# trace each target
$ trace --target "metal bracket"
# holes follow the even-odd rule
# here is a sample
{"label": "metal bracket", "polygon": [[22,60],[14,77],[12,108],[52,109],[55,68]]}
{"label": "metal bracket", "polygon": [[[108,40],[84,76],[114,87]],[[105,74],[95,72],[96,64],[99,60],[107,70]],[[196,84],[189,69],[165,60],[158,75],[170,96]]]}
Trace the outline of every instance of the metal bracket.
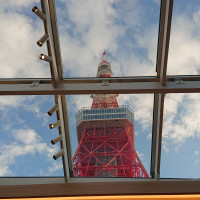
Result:
{"label": "metal bracket", "polygon": [[180,78],[175,78],[176,85],[177,84],[184,84],[184,81]]}
{"label": "metal bracket", "polygon": [[38,80],[35,81],[34,80],[30,86],[31,87],[38,87],[40,83],[40,81]]}
{"label": "metal bracket", "polygon": [[102,81],[101,85],[104,86],[109,86],[109,80],[102,80]]}

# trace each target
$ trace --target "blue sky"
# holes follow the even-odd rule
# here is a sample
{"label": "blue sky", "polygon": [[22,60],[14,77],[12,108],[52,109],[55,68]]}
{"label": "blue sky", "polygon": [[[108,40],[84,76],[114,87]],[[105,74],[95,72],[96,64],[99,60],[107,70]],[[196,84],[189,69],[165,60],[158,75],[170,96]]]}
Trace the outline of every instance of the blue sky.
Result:
{"label": "blue sky", "polygon": [[[103,50],[107,50],[107,59],[111,63],[114,76],[144,76],[148,75],[155,76],[156,56],[160,4],[159,0],[63,0],[56,0],[57,14],[63,64],[64,77],[95,77]],[[58,136],[58,131],[49,129],[48,124],[56,121],[55,116],[49,117],[46,113],[54,104],[54,96],[0,96],[0,176],[63,176],[61,159],[54,161],[51,156],[59,151],[59,145],[50,145],[50,140]],[[43,24],[31,11],[32,7],[36,5],[40,7],[39,1],[27,0],[10,0],[1,2],[0,13],[0,28],[0,40],[1,44],[0,53],[1,66],[0,71],[0,78],[35,78],[50,77],[49,65],[39,60],[37,55],[47,52],[45,44],[41,49],[36,45],[36,41],[43,35]],[[200,108],[199,104],[200,94],[167,94],[165,98],[161,168],[161,178],[200,178],[200,157],[200,124]],[[199,55],[200,49],[200,5],[198,0],[174,0],[174,6],[167,75],[198,75],[200,68],[200,59]],[[120,105],[127,105],[135,111],[135,147],[148,173],[150,170],[153,94],[137,95],[131,94],[129,95],[119,95],[118,100]],[[72,151],[75,152],[77,145],[76,138],[75,113],[82,107],[89,107],[92,102],[89,95],[67,96],[70,121],[70,130],[72,141]]]}

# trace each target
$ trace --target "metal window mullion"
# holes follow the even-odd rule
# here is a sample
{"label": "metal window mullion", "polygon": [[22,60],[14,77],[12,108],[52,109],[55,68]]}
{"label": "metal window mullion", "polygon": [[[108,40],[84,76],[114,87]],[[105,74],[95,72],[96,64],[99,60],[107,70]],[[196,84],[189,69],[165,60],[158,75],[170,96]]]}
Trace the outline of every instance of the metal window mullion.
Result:
{"label": "metal window mullion", "polygon": [[165,94],[161,94],[159,93],[154,95],[153,122],[152,139],[152,143],[151,162],[151,168],[150,172],[152,177],[153,178],[157,179],[160,178],[160,165],[161,153],[162,135],[163,120],[164,102],[164,98]]}
{"label": "metal window mullion", "polygon": [[57,23],[56,10],[55,5],[55,1],[53,0],[46,0],[48,1],[50,17],[51,21],[52,34],[54,45],[54,49],[56,61],[57,67],[57,71],[59,79],[61,80],[63,79],[63,75],[62,62],[60,46],[58,30]]}
{"label": "metal window mullion", "polygon": [[68,158],[68,153],[69,155],[66,142],[66,131],[65,122],[62,103],[61,95],[57,95],[59,96],[55,96],[55,100],[58,104],[59,106],[59,110],[57,112],[57,119],[60,120],[61,126],[60,124],[59,130],[59,134],[63,135],[62,136],[62,141],[60,142],[61,146],[61,149],[63,149],[64,153],[62,157],[63,165],[64,172],[65,182],[68,182],[68,180],[70,177],[69,165]]}
{"label": "metal window mullion", "polygon": [[65,139],[67,153],[68,157],[68,165],[69,175],[68,180],[69,178],[69,177],[73,177],[73,165],[72,158],[71,141],[69,125],[68,113],[67,106],[66,96],[64,95],[62,95],[60,96],[61,100],[63,115],[64,125],[65,133],[65,137],[66,141]]}
{"label": "metal window mullion", "polygon": [[[50,63],[50,67],[52,79],[54,81],[55,79],[55,81],[59,79],[57,70],[57,66],[55,54],[54,42],[54,38],[53,38],[51,22],[50,13],[48,2],[47,0],[41,0],[42,11],[43,10],[44,10],[47,18],[45,23],[46,31],[49,37],[48,44],[50,45],[47,45],[49,56],[53,57],[52,58],[52,63]],[[56,87],[56,84],[53,86]]]}
{"label": "metal window mullion", "polygon": [[40,94],[47,95],[56,95],[77,94],[75,95],[82,94],[97,94],[101,93],[106,94],[128,94],[132,93],[136,94],[149,93],[195,93],[200,92],[200,81],[183,81],[185,82],[168,81],[166,86],[162,86],[159,82],[129,82],[113,83],[106,87],[102,86],[98,82],[94,83],[87,83],[89,82],[81,83],[69,83],[61,82],[56,88],[52,87],[51,82],[45,82],[41,81],[37,86],[33,86],[30,82],[24,83],[24,84],[4,83],[0,81],[0,95],[42,95]]}
{"label": "metal window mullion", "polygon": [[[51,61],[49,64],[50,68],[51,78],[51,82],[54,88],[55,86],[56,88],[56,82],[54,74],[53,65],[53,64]],[[47,12],[45,0],[41,0],[41,4],[42,12],[46,15]],[[51,41],[47,40],[47,48],[48,54],[51,58],[52,57],[52,53],[51,49],[50,42]],[[44,26],[45,34],[47,34],[49,37],[48,31],[47,24],[45,20],[44,22]]]}
{"label": "metal window mullion", "polygon": [[162,85],[166,85],[166,77],[167,65],[169,48],[169,44],[171,27],[172,14],[173,6],[173,0],[162,0],[161,3],[160,19],[159,32],[158,46],[157,61],[157,77],[159,77]]}
{"label": "metal window mullion", "polygon": [[[56,116],[61,119],[61,124],[60,131],[62,135],[61,148],[63,148],[64,152],[63,159],[63,164],[65,180],[66,182],[69,180],[70,176],[73,176],[72,156],[71,153],[71,145],[69,129],[68,118],[67,105],[65,95],[59,95],[57,101],[59,105],[59,112]],[[56,13],[55,4],[54,0],[45,0],[46,5],[48,8],[48,29],[51,36],[51,42],[50,40],[51,48],[52,50],[53,48],[54,62],[55,64],[53,65],[57,80],[62,80],[63,78],[62,62],[60,48],[59,38],[58,34],[57,25]]]}
{"label": "metal window mullion", "polygon": [[[68,169],[65,163],[65,159],[63,155],[62,157],[62,161],[63,167],[64,179],[66,183],[67,177],[66,179],[67,175],[68,174],[70,174],[66,171],[68,171]],[[60,107],[58,100],[58,95],[54,95],[55,103],[56,105],[57,103]],[[60,113],[59,109],[56,113],[57,117],[57,120],[60,120]],[[62,135],[62,131],[61,127],[58,127],[59,135]],[[61,139],[60,142],[60,148],[63,149],[63,143]],[[63,125],[63,124],[64,123],[60,124]]]}
{"label": "metal window mullion", "polygon": [[[115,77],[109,78],[109,82],[112,84],[113,83],[120,83],[129,82],[131,83],[136,82],[140,83],[145,82],[159,82],[159,78],[158,78],[154,76],[150,77],[146,76],[147,77],[143,77],[137,76],[139,77]],[[0,84],[22,84],[27,83],[25,84],[30,84],[34,81],[38,81],[41,83],[51,83],[51,79],[49,78],[0,78]],[[61,84],[66,84],[66,83],[70,84],[77,83],[75,84],[84,83],[101,83],[103,79],[102,78],[88,77],[84,77],[80,78],[66,78],[61,81]],[[198,75],[170,75],[172,76],[167,76],[167,81],[170,82],[174,81],[181,80],[185,82],[190,81],[200,81],[200,76]]]}
{"label": "metal window mullion", "polygon": [[61,183],[65,183],[64,178],[65,177],[0,177],[0,186],[4,185],[8,186],[9,185],[26,185],[30,184],[28,185],[39,184],[52,184]]}

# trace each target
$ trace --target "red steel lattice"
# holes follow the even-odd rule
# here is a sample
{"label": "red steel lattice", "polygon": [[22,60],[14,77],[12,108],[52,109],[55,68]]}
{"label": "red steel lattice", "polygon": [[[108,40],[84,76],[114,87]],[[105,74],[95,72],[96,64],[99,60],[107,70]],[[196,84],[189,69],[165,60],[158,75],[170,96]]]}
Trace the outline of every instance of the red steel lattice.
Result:
{"label": "red steel lattice", "polygon": [[[73,158],[73,162],[74,176],[77,177],[122,177],[149,177],[149,176],[141,162],[137,153],[134,147],[134,123],[126,119],[103,119],[99,120],[83,120],[77,125],[78,147]],[[91,95],[93,102],[90,110],[99,109],[119,108],[117,100],[118,95],[104,94],[99,94],[95,95]],[[97,77],[111,77],[112,73],[110,64],[106,60],[106,54],[104,50],[103,57],[103,62],[100,63],[98,68]]]}

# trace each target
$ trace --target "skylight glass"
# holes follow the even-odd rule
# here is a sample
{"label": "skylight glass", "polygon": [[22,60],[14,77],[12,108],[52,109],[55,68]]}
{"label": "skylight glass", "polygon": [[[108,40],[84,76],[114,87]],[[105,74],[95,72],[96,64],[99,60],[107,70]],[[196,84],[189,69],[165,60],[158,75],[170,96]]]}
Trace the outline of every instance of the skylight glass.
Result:
{"label": "skylight glass", "polygon": [[199,39],[200,31],[200,5],[198,0],[186,1],[188,0],[174,0],[173,14],[170,41],[168,61],[168,65],[167,74],[170,75],[195,75],[200,74],[200,59],[199,55],[200,47],[200,37]]}
{"label": "skylight glass", "polygon": [[161,178],[199,178],[200,176],[199,167],[200,169],[200,126],[199,128],[200,120],[199,104],[200,98],[200,94],[167,94],[165,98],[164,113],[163,136],[162,142],[161,165]]}
{"label": "skylight glass", "polygon": [[40,60],[38,56],[42,53],[46,54],[47,50],[46,44],[42,47],[38,47],[36,43],[44,34],[44,28],[43,23],[31,10],[33,6],[41,7],[39,1],[1,1],[0,16],[1,20],[0,21],[0,38],[1,43],[0,54],[1,65],[0,70],[0,78],[50,78],[50,73],[49,64]]}
{"label": "skylight glass", "polygon": [[[119,107],[113,108],[100,108],[94,107],[95,102],[92,103],[91,97],[87,95],[86,96],[80,95],[67,96],[68,104],[68,113],[70,117],[69,120],[71,139],[72,151],[73,157],[74,177],[133,177],[133,172],[128,171],[128,162],[131,166],[131,169],[137,168],[137,162],[130,164],[133,148],[128,146],[134,145],[134,148],[140,160],[149,177],[150,172],[151,147],[152,113],[153,95],[119,95],[118,99]],[[107,170],[99,170],[103,165],[107,166]],[[135,172],[135,177],[139,177],[139,169],[137,174]],[[129,140],[131,144],[127,144]],[[124,163],[124,170],[122,166]]]}
{"label": "skylight glass", "polygon": [[0,126],[1,127],[0,134],[0,176],[4,177],[45,176],[63,176],[63,172],[62,159],[60,158],[55,162],[53,159],[53,155],[60,151],[59,144],[52,146],[50,141],[58,135],[58,130],[56,129],[49,130],[49,124],[57,121],[56,116],[49,117],[46,112],[51,108],[54,103],[54,96],[0,96]]}
{"label": "skylight glass", "polygon": [[[88,0],[55,0],[56,6],[58,26],[58,33],[61,47],[62,63],[65,78],[80,77],[100,77],[147,76],[155,76],[160,5],[160,0],[104,0],[100,1]],[[90,95],[67,95],[67,101],[73,163],[73,177],[150,177],[152,125],[153,94],[106,94],[92,94]],[[27,91],[26,86],[32,82],[22,84],[20,90],[25,89],[24,96],[0,96],[0,177],[63,176],[63,168],[61,156],[55,162],[52,157],[61,150],[59,143],[52,146],[50,141],[58,136],[58,128],[49,130],[49,124],[57,122],[56,113],[51,118],[46,113],[54,104],[54,96],[41,95],[37,96],[27,96],[29,92],[40,94],[45,90],[55,94],[69,92],[66,83],[59,80],[56,89],[41,81],[39,85]],[[0,76],[3,86],[5,78],[19,78],[19,82],[24,78],[50,78],[49,62],[44,62],[39,59],[39,54],[48,54],[46,44],[42,47],[38,47],[36,43],[44,34],[43,22],[34,15],[30,9],[34,6],[41,7],[39,1],[5,1],[1,4],[0,13],[0,39],[1,43],[0,56],[1,61]],[[161,178],[199,178],[200,159],[199,108],[200,94],[166,94],[164,105],[164,115],[161,162]],[[179,79],[178,75],[199,75],[200,69],[200,38],[200,6],[198,0],[174,0],[172,23],[168,60],[167,75],[176,75],[175,81]],[[7,94],[17,94],[20,84],[16,85],[10,80]],[[165,91],[157,78],[152,90],[162,93]],[[191,93],[190,82],[192,77],[186,81],[179,80],[181,85]],[[170,78],[170,84],[166,83],[166,89],[170,91],[174,89],[178,92],[179,85],[175,85]],[[137,82],[138,88],[143,85],[142,80]],[[52,12],[52,24],[56,25]],[[60,127],[67,128],[67,123]],[[54,39],[58,37],[54,31]],[[74,78],[73,85],[78,80]],[[89,86],[94,87],[90,81]],[[136,160],[131,160],[133,155]],[[54,8],[54,2],[50,7]],[[95,86],[94,90],[100,88]],[[54,40],[54,45],[58,42]],[[198,77],[194,80],[198,82]],[[123,82],[127,80],[119,79]]]}
{"label": "skylight glass", "polygon": [[107,53],[107,60],[113,67],[114,76],[120,76],[155,75],[158,31],[160,7],[160,1],[146,0],[135,1],[129,0],[110,1],[110,0],[97,1],[89,0],[85,1],[75,0],[73,1],[69,0],[65,1],[57,0],[56,4],[59,34],[64,71],[64,77],[81,77],[86,76],[95,77],[96,73],[96,67],[102,60],[101,55],[105,49]]}

